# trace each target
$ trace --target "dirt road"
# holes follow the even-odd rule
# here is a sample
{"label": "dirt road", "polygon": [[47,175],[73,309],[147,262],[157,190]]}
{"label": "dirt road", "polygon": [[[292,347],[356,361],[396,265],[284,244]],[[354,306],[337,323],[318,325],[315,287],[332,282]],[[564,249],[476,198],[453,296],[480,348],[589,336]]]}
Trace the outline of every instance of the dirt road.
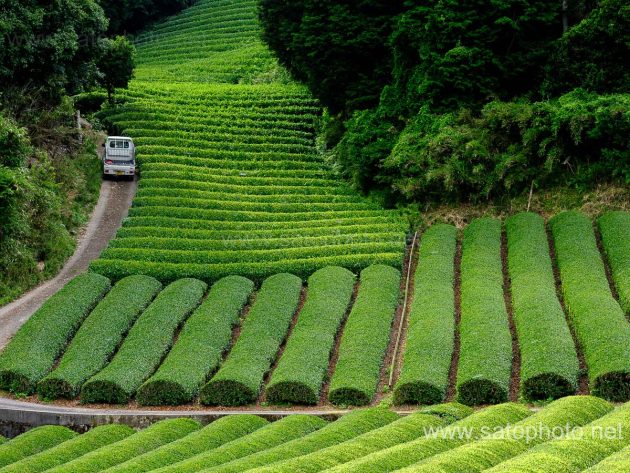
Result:
{"label": "dirt road", "polygon": [[43,283],[31,290],[15,301],[0,308],[0,348],[4,347],[9,340],[29,317],[52,295],[56,292],[71,279],[87,269],[91,261],[99,256],[101,252],[115,235],[123,220],[127,215],[137,188],[137,182],[107,180],[102,183],[99,199],[94,209],[89,222],[78,239],[76,251],[56,277]]}

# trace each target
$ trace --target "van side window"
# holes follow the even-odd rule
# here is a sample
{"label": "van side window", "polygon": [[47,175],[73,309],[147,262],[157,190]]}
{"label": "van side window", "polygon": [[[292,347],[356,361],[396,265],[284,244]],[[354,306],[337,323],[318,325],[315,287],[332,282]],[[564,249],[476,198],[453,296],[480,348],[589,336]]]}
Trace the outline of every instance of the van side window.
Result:
{"label": "van side window", "polygon": [[126,141],[124,143],[124,148],[127,149],[129,148],[129,143],[130,142]]}
{"label": "van side window", "polygon": [[112,141],[110,143],[110,148],[115,148],[115,143],[116,142]]}

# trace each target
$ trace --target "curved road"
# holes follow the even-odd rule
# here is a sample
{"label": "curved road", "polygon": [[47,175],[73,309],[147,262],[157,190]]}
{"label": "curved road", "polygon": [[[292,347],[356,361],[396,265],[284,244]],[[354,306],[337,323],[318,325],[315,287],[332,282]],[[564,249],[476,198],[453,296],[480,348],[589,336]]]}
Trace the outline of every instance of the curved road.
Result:
{"label": "curved road", "polygon": [[45,301],[67,283],[72,278],[86,270],[93,259],[97,258],[113,237],[127,215],[137,188],[137,182],[105,180],[102,184],[98,201],[93,211],[89,222],[78,239],[76,251],[56,277],[41,284],[23,295],[18,299],[0,308],[0,348],[4,347],[16,332]]}

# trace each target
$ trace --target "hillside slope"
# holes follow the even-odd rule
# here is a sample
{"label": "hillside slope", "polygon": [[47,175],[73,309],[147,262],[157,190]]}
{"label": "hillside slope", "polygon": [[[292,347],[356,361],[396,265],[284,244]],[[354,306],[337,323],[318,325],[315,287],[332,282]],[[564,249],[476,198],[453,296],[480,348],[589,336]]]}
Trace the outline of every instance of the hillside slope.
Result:
{"label": "hillside slope", "polygon": [[139,37],[137,77],[123,97],[126,103],[103,113],[102,119],[120,132],[135,138],[142,175],[139,190],[129,217],[110,246],[93,265],[91,269],[115,279],[131,274],[148,274],[164,281],[193,276],[210,282],[232,273],[258,279],[287,270],[303,277],[326,265],[335,264],[357,270],[375,262],[400,266],[403,257],[405,226],[396,213],[382,210],[354,193],[348,186],[339,181],[318,155],[315,144],[315,125],[321,109],[304,88],[291,82],[260,41],[255,0],[204,0]]}

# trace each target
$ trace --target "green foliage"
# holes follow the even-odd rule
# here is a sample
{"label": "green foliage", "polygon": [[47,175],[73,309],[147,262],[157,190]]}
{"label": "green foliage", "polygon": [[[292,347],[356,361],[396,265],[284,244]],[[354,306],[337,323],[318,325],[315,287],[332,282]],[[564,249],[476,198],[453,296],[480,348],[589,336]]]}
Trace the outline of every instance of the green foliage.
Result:
{"label": "green foliage", "polygon": [[26,87],[34,91],[41,89],[54,100],[58,99],[65,90],[75,90],[90,84],[95,74],[96,61],[100,50],[97,39],[107,28],[107,19],[97,2],[93,0],[63,0],[49,5],[11,0],[3,4],[3,21],[0,27],[0,91],[6,92],[10,88],[12,94],[18,95],[22,94],[21,87]]}
{"label": "green foliage", "polygon": [[298,306],[302,285],[301,278],[282,272],[265,280],[256,296],[256,300],[243,323],[240,335],[221,368],[203,388],[200,393],[200,400],[202,404],[229,406],[248,404],[255,401],[259,393],[265,376],[277,355],[280,345],[285,338],[291,321]]}
{"label": "green foliage", "polygon": [[48,399],[63,397],[71,399],[77,396],[84,382],[103,368],[111,357],[125,335],[138,317],[150,303],[163,286],[157,280],[144,276],[131,276],[120,281],[114,287],[92,312],[81,326],[54,371],[39,382],[37,388],[38,394]]}
{"label": "green foliage", "polygon": [[[304,436],[255,454],[233,461],[210,470],[217,473],[237,473],[255,468],[259,471],[291,472],[298,471],[313,471],[309,470],[296,469],[295,462],[302,458],[308,458],[311,454],[318,453],[328,448],[350,440],[360,438],[365,435],[386,426],[399,419],[398,415],[386,409],[380,408],[354,411],[327,425],[318,430]],[[434,417],[433,418],[433,424],[439,424]]]}
{"label": "green foliage", "polygon": [[263,38],[283,65],[288,69],[295,78],[307,84],[315,96],[335,113],[347,109],[355,109],[376,103],[381,89],[389,78],[391,56],[386,39],[392,31],[396,15],[403,10],[404,2],[400,0],[390,1],[374,0],[369,2],[353,1],[341,3],[328,0],[324,1],[282,2],[263,0],[260,4],[260,19],[263,29]]}
{"label": "green foliage", "polygon": [[195,0],[137,0],[132,2],[124,0],[97,0],[105,12],[109,20],[109,26],[108,31],[112,33],[135,32],[144,28],[163,17],[170,16],[187,7],[193,4]]}
{"label": "green foliage", "polygon": [[297,414],[282,418],[259,429],[250,434],[227,443],[219,447],[199,454],[187,459],[156,470],[160,473],[191,473],[214,467],[265,451],[301,438],[324,427],[327,423],[319,417],[301,414]]}
{"label": "green foliage", "polygon": [[225,416],[200,429],[172,442],[166,444],[148,452],[139,455],[108,469],[107,473],[140,473],[153,470],[183,461],[189,458],[218,448],[225,444],[236,441],[269,424],[266,420],[257,416],[244,414],[235,416]]}
{"label": "green foliage", "polygon": [[74,438],[77,434],[66,427],[60,426],[48,425],[35,428],[11,440],[0,445],[0,467],[4,467],[13,463],[45,451]]}
{"label": "green foliage", "polygon": [[625,0],[599,0],[596,7],[587,17],[567,31],[554,45],[554,51],[550,58],[545,82],[543,86],[543,93],[557,95],[578,87],[600,93],[627,93],[630,83],[630,7]]}
{"label": "green foliage", "polygon": [[110,403],[127,403],[141,385],[156,369],[171,346],[176,329],[200,303],[207,288],[206,283],[193,279],[183,279],[167,286],[136,321],[120,348],[110,363],[102,370],[88,380],[81,389],[81,401],[85,403],[105,402]]}
{"label": "green foliage", "polygon": [[602,258],[597,246],[591,221],[583,214],[576,212],[565,212],[555,217],[550,222],[562,284],[564,300],[585,356],[592,393],[616,402],[630,400],[630,327],[618,302],[613,298],[606,276]]}
{"label": "green foliage", "polygon": [[392,324],[397,306],[400,287],[400,271],[383,265],[373,265],[361,271],[359,292],[345,325],[341,340],[338,359],[330,382],[329,399],[333,404],[367,405],[371,403],[377,388],[385,355],[390,338]]}
{"label": "green foliage", "polygon": [[19,168],[24,166],[28,157],[32,152],[29,137],[26,129],[20,127],[14,122],[1,115],[0,116],[0,166],[11,168]]}
{"label": "green foliage", "polygon": [[[528,417],[532,413],[522,405],[512,404],[501,404],[478,411],[432,434],[381,450],[370,453],[364,456],[329,469],[330,473],[386,473],[400,469],[428,458],[441,452],[448,451],[468,442],[472,442],[488,432],[492,432],[496,429],[518,422]],[[460,435],[464,431],[469,433],[465,436]]]}
{"label": "green foliage", "polygon": [[191,315],[179,335],[178,340],[156,373],[140,387],[137,398],[140,405],[176,405],[190,402],[211,374],[215,372],[221,361],[222,356],[230,347],[233,326],[238,325],[241,312],[254,288],[254,284],[250,280],[237,276],[222,279],[215,283],[202,305]]}
{"label": "green foliage", "polygon": [[399,404],[433,404],[444,400],[448,386],[452,355],[454,348],[455,318],[454,293],[455,273],[455,261],[457,231],[455,227],[448,225],[434,225],[425,232],[421,240],[418,264],[414,278],[414,295],[408,321],[407,337],[401,373],[394,392],[394,403]]}
{"label": "green foliage", "polygon": [[36,383],[47,374],[70,339],[93,308],[110,288],[110,280],[100,275],[88,273],[76,277],[62,289],[49,299],[24,324],[5,348],[0,356],[0,385],[3,389],[18,393],[33,393]]}
{"label": "green foliage", "polygon": [[457,393],[459,402],[468,405],[489,404],[507,401],[512,365],[512,343],[504,297],[501,252],[501,224],[498,220],[486,219],[476,219],[464,231],[461,267],[461,347],[457,378]]}
{"label": "green foliage", "polygon": [[432,115],[425,108],[415,117],[400,136],[390,155],[380,159],[385,168],[377,179],[391,186],[403,197],[410,200],[478,200],[496,196],[517,194],[528,188],[533,181],[540,186],[556,182],[571,174],[570,181],[588,183],[598,178],[612,177],[627,181],[630,176],[627,157],[630,151],[626,137],[630,131],[630,98],[626,95],[597,96],[577,90],[551,102],[492,102],[485,106],[479,116],[464,111],[458,114]]}
{"label": "green foliage", "polygon": [[[626,404],[603,417],[559,439],[555,439],[537,446],[515,458],[500,464],[488,471],[494,473],[518,473],[530,471],[534,468],[538,471],[568,472],[581,471],[596,464],[605,458],[613,454],[630,443],[628,436],[630,429],[630,405]],[[614,430],[616,438],[608,438],[601,432],[609,432]],[[615,471],[606,469],[597,471],[605,471],[609,473]]]}
{"label": "green foliage", "polygon": [[133,429],[125,425],[115,424],[109,424],[96,427],[81,435],[72,438],[52,447],[24,458],[1,469],[2,473],[35,473],[45,471],[73,460],[95,450],[123,439],[134,433]]}
{"label": "green foliage", "polygon": [[336,337],[350,304],[354,288],[355,275],[346,269],[339,267],[327,267],[319,270],[309,277],[307,297],[296,324],[288,340],[281,358],[266,387],[266,400],[271,403],[280,403],[315,404],[319,401],[321,388],[328,369]]}
{"label": "green foliage", "polygon": [[[573,429],[577,427],[586,425],[608,413],[612,410],[612,406],[607,402],[597,398],[584,396],[575,396],[563,398],[554,402],[542,410],[494,434],[476,441],[436,455],[426,461],[402,470],[401,472],[415,472],[432,473],[437,472],[454,473],[462,471],[477,472],[483,471],[520,454],[538,444],[545,442],[555,429]],[[529,437],[521,432],[534,432]]]}
{"label": "green foliage", "polygon": [[575,346],[561,306],[556,294],[555,283],[543,218],[533,213],[522,213],[509,218],[506,222],[508,253],[508,265],[511,284],[512,302],[521,358],[521,392],[527,400],[541,400],[556,399],[576,392],[579,366]]}
{"label": "green foliage", "polygon": [[630,446],[629,446],[610,456],[592,467],[583,471],[590,473],[626,473],[630,467]]}
{"label": "green foliage", "polygon": [[[448,423],[444,420],[421,412],[396,419],[380,427],[376,426],[364,433],[344,441],[342,437],[334,444],[307,454],[303,454],[292,459],[282,460],[271,459],[268,466],[256,471],[263,472],[284,472],[291,473],[297,471],[304,473],[323,471],[333,467],[390,447],[417,439],[438,429]],[[227,473],[227,470],[219,470],[223,473]]]}
{"label": "green foliage", "polygon": [[132,43],[122,36],[118,36],[113,39],[106,38],[102,42],[102,50],[98,66],[100,74],[99,81],[108,93],[109,102],[112,103],[113,94],[116,88],[127,88],[130,80],[132,79],[135,66],[135,48]]}
{"label": "green foliage", "polygon": [[96,471],[102,471],[111,467],[175,441],[199,430],[200,425],[197,421],[187,418],[179,418],[160,421],[147,428],[116,442],[103,446],[69,462],[49,470],[49,473],[90,473]]}
{"label": "green foliage", "polygon": [[599,229],[601,233],[602,245],[605,251],[617,292],[619,296],[619,302],[626,314],[630,314],[630,213],[626,212],[610,212],[599,218],[598,223]]}

